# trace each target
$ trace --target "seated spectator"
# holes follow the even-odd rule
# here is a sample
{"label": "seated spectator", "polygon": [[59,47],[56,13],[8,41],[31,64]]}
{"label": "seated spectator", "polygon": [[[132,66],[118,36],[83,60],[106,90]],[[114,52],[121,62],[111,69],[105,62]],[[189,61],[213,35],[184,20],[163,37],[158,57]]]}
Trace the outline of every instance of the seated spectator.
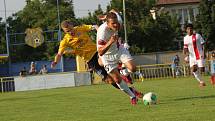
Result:
{"label": "seated spectator", "polygon": [[39,73],[42,74],[47,74],[48,73],[47,66],[45,65],[43,65]]}
{"label": "seated spectator", "polygon": [[36,68],[36,66],[34,62],[31,62],[29,73],[31,75],[36,74],[37,73]]}
{"label": "seated spectator", "polygon": [[26,67],[22,67],[24,68],[20,71],[19,75],[23,77],[27,75],[27,72]]}

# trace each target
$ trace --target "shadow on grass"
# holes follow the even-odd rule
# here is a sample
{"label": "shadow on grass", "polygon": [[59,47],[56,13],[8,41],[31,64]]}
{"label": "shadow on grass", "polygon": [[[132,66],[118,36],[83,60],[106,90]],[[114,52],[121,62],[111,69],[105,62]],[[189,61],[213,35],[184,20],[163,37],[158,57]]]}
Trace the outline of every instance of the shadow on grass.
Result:
{"label": "shadow on grass", "polygon": [[186,100],[199,99],[204,99],[215,98],[215,95],[210,95],[208,96],[198,96],[188,97],[180,98],[172,99],[175,101]]}
{"label": "shadow on grass", "polygon": [[170,102],[179,101],[189,100],[198,99],[206,99],[215,98],[215,95],[210,95],[206,96],[196,96],[186,97],[171,99],[163,101],[158,101],[158,104],[162,104],[160,105],[165,104],[169,104]]}

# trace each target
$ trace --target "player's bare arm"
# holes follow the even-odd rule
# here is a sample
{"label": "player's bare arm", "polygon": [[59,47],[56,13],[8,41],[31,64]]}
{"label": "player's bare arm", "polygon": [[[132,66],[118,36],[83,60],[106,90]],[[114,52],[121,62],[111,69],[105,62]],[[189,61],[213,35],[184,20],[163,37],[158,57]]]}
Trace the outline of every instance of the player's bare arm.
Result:
{"label": "player's bare arm", "polygon": [[99,27],[97,26],[99,25],[91,25],[93,26],[93,30],[96,30],[97,31]]}
{"label": "player's bare arm", "polygon": [[183,54],[187,56],[188,56],[189,53],[188,48],[184,48],[183,50]]}
{"label": "player's bare arm", "polygon": [[55,68],[55,67],[60,60],[62,55],[62,53],[60,52],[58,52],[55,57],[55,59],[51,64],[51,68]]}
{"label": "player's bare arm", "polygon": [[206,59],[206,54],[205,47],[205,43],[203,43],[202,46],[203,54],[203,58]]}
{"label": "player's bare arm", "polygon": [[117,41],[119,37],[117,36],[119,35],[112,35],[110,39],[105,45],[98,48],[98,54],[101,56],[107,52],[107,51],[113,43]]}

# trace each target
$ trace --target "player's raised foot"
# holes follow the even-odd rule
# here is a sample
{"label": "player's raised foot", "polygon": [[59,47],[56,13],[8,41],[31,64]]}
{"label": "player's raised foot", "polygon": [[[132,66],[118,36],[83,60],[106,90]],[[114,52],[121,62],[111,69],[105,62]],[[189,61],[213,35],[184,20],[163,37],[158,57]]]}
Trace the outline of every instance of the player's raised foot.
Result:
{"label": "player's raised foot", "polygon": [[143,93],[141,92],[136,91],[135,94],[135,96],[139,98],[143,98]]}
{"label": "player's raised foot", "polygon": [[132,97],[134,98],[130,98],[132,99],[130,100],[132,105],[136,105],[138,100],[136,97]]}
{"label": "player's raised foot", "polygon": [[129,87],[131,91],[135,94],[136,97],[141,98],[143,97],[143,93],[138,91],[133,87]]}
{"label": "player's raised foot", "polygon": [[203,81],[199,83],[199,87],[202,87],[206,86],[205,81],[204,83]]}

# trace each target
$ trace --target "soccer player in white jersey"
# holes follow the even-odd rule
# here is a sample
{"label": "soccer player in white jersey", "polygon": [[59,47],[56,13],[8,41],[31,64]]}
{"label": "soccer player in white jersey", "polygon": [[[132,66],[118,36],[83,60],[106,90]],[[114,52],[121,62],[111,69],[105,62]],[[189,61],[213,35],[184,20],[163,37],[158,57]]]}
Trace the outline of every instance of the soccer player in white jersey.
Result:
{"label": "soccer player in white jersey", "polygon": [[[130,74],[127,69],[123,63],[119,62],[118,67],[118,69],[121,75],[121,78],[129,85],[130,85],[129,87],[131,91],[135,94],[136,97],[141,98],[143,97],[143,93],[139,91],[136,89],[135,88],[132,84],[133,84],[133,81]],[[110,12],[115,13],[117,17],[117,19],[119,23],[119,31],[121,30],[123,26],[123,22],[121,16],[118,14],[120,13],[116,11],[118,10],[113,9],[108,12]],[[118,42],[118,46],[124,47],[124,48],[128,50],[130,46],[127,43],[123,42],[122,38],[120,37],[119,36]],[[106,22],[106,15],[101,15],[97,17],[99,18],[98,19],[103,21],[103,23]],[[143,78],[144,78],[142,73],[138,71],[133,74],[135,74],[139,76],[139,80],[140,78],[143,82]],[[111,84],[118,89],[119,89],[116,83],[114,82],[111,83]],[[103,64],[100,65],[104,66]]]}
{"label": "soccer player in white jersey", "polygon": [[191,24],[187,24],[186,26],[186,30],[187,34],[184,38],[184,54],[188,56],[189,56],[189,64],[191,69],[191,73],[192,73],[199,83],[199,87],[206,86],[205,82],[201,79],[201,75],[198,70],[201,70],[199,71],[204,72],[204,60],[205,56],[204,51],[204,46],[205,42],[201,35],[193,32],[193,25]]}
{"label": "soccer player in white jersey", "polygon": [[113,79],[121,90],[125,92],[130,96],[131,100],[131,104],[135,105],[137,103],[137,99],[134,93],[132,92],[124,81],[122,81],[122,79],[118,70],[118,65],[119,61],[120,61],[125,64],[125,65],[131,73],[136,71],[136,67],[130,54],[128,50],[123,47],[119,46],[118,39],[118,32],[120,25],[118,21],[117,16],[115,13],[111,12],[106,15],[106,22],[104,23],[98,28],[97,33],[97,47],[98,53],[105,68],[107,72]]}

